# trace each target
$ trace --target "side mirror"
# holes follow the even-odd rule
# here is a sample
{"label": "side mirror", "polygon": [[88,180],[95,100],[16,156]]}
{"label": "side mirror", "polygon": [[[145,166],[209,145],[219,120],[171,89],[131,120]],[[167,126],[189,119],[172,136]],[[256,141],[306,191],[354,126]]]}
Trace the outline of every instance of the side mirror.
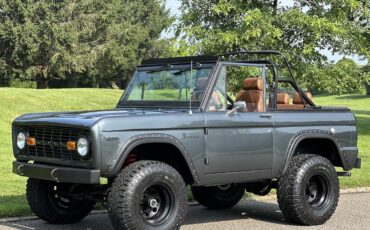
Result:
{"label": "side mirror", "polygon": [[244,101],[236,101],[238,102],[234,102],[232,110],[231,110],[226,114],[228,115],[233,114],[237,112],[246,112],[247,110],[246,102]]}

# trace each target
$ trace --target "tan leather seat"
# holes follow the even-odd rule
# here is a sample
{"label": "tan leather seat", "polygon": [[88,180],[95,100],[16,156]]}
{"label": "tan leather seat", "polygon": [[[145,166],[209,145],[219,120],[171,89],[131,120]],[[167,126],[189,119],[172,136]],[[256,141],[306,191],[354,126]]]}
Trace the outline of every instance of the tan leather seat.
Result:
{"label": "tan leather seat", "polygon": [[289,100],[290,98],[288,93],[282,92],[280,93],[278,93],[277,96],[277,104],[289,104]]}
{"label": "tan leather seat", "polygon": [[236,101],[245,101],[247,106],[247,111],[250,112],[263,112],[263,82],[261,78],[246,78],[243,82],[243,89],[239,91],[239,92],[236,98]]}
{"label": "tan leather seat", "polygon": [[199,100],[201,99],[205,89],[208,79],[209,78],[199,78],[196,83],[196,87],[194,89],[192,93],[192,100]]}
{"label": "tan leather seat", "polygon": [[277,109],[280,110],[284,110],[291,109],[291,105],[289,105],[289,98],[290,100],[289,94],[284,92],[281,92],[277,94]]}
{"label": "tan leather seat", "polygon": [[[293,104],[299,104],[297,105],[302,104],[303,104],[302,100],[301,99],[300,94],[297,92],[296,92],[293,99]],[[311,101],[313,97],[311,93],[309,92],[305,92],[305,94]]]}
{"label": "tan leather seat", "polygon": [[[303,104],[299,93],[297,92],[296,92],[293,99],[293,104],[279,104],[279,99],[278,97],[277,109],[280,110],[299,110],[304,109],[304,104]],[[312,94],[309,92],[305,92],[306,96],[310,99],[312,99]]]}

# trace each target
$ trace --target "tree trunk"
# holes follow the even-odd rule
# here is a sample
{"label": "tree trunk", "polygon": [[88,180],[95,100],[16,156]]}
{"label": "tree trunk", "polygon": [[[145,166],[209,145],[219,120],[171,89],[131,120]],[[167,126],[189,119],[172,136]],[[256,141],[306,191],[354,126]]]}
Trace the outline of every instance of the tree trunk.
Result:
{"label": "tree trunk", "polygon": [[37,89],[44,89],[48,88],[48,79],[47,79],[42,76],[37,76],[36,79],[36,85]]}
{"label": "tree trunk", "polygon": [[273,5],[274,11],[274,15],[278,14],[277,13],[278,1],[279,0],[274,0]]}
{"label": "tree trunk", "polygon": [[370,95],[370,84],[367,84],[366,87],[366,91],[367,95]]}
{"label": "tree trunk", "polygon": [[128,86],[130,79],[125,77],[125,78],[120,80],[117,82],[116,83],[119,87],[119,88],[124,90]]}
{"label": "tree trunk", "polygon": [[76,88],[78,87],[79,79],[76,77],[68,76],[67,79],[67,87],[70,88]]}
{"label": "tree trunk", "polygon": [[4,74],[5,75],[1,75],[0,78],[0,87],[9,87],[11,82],[11,79],[10,78],[6,78],[8,77]]}

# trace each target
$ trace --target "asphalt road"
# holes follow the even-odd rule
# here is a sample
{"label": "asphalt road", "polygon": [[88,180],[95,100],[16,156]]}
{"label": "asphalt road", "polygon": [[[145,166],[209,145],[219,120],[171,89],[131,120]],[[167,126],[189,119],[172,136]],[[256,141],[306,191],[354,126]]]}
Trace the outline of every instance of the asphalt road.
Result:
{"label": "asphalt road", "polygon": [[[285,221],[277,205],[275,200],[256,201],[252,200],[243,200],[236,206],[230,210],[222,211],[210,210],[198,205],[189,207],[187,219],[181,229],[190,230],[196,229],[225,230],[230,230],[235,229],[239,230],[251,229],[255,230],[262,229],[272,229],[276,230],[281,229],[324,229],[357,229],[370,230],[370,193],[356,193],[354,194],[342,194],[340,200],[339,205],[334,215],[328,222],[321,226],[317,226],[309,227],[293,225]],[[50,225],[40,220],[36,220],[13,222],[0,224],[0,230],[16,230],[14,229],[25,230],[33,229],[42,230],[63,230],[67,229],[72,230],[88,229],[90,230],[97,229],[112,230],[106,213],[102,214],[95,214],[91,215],[81,222],[73,225]]]}

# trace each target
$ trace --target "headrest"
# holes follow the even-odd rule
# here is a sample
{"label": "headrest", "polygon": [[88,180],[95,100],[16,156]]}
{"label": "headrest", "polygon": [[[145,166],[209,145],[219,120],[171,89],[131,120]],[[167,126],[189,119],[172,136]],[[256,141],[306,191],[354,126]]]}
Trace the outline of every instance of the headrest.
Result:
{"label": "headrest", "polygon": [[[297,92],[296,92],[293,99],[293,104],[303,104],[299,93]],[[313,97],[311,93],[309,92],[305,92],[305,95],[311,100],[312,100],[312,96]]]}
{"label": "headrest", "polygon": [[262,91],[263,89],[263,82],[261,78],[246,78],[243,82],[243,89],[246,90],[257,90]]}
{"label": "headrest", "polygon": [[284,92],[281,92],[277,94],[277,104],[289,104],[289,94]]}
{"label": "headrest", "polygon": [[208,78],[199,78],[196,83],[196,86],[197,90],[200,90],[205,88],[206,86],[206,85]]}

